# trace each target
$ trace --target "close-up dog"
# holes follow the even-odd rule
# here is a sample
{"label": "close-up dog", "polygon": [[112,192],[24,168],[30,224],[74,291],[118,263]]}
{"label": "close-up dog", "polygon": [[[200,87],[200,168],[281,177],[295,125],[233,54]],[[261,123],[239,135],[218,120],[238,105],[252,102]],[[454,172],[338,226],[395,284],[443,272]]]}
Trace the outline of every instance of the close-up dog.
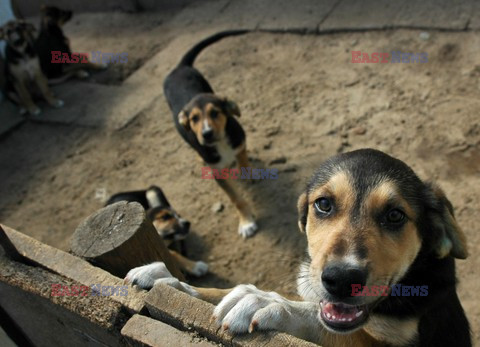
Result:
{"label": "close-up dog", "polygon": [[67,10],[63,10],[53,6],[47,6],[43,5],[41,8],[41,25],[39,34],[35,41],[35,47],[39,56],[42,70],[49,80],[49,83],[53,84],[60,83],[74,76],[78,78],[83,79],[89,76],[88,70],[102,70],[108,67],[104,64],[96,64],[91,62],[65,63],[52,63],[52,51],[66,53],[71,58],[72,52],[70,45],[70,41],[64,33],[62,27],[66,23],[72,18],[74,12]]}
{"label": "close-up dog", "polygon": [[[334,156],[319,166],[298,201],[298,226],[308,239],[307,258],[300,268],[297,284],[302,301],[291,301],[273,292],[264,292],[251,285],[239,285],[232,290],[197,288],[170,277],[163,264],[159,262],[133,269],[128,276],[128,281],[147,288],[159,283],[171,285],[185,292],[218,305],[213,313],[217,322],[233,333],[245,333],[257,330],[278,330],[327,346],[471,346],[469,324],[456,292],[455,259],[464,259],[468,256],[465,236],[455,219],[452,205],[440,188],[432,183],[423,181],[403,162],[377,150],[363,149]],[[351,291],[354,286],[371,288],[381,286],[389,289],[386,295],[357,296]],[[410,288],[427,287],[427,295],[411,295],[408,290],[394,296],[391,289],[395,284]]]}
{"label": "close-up dog", "polygon": [[139,202],[146,211],[147,217],[152,223],[167,247],[173,247],[175,242],[180,244],[182,254],[170,249],[170,253],[179,266],[180,269],[188,274],[198,277],[205,275],[208,271],[208,265],[201,261],[192,261],[185,256],[185,246],[184,241],[190,230],[190,222],[180,216],[171,206],[161,189],[156,186],[152,186],[145,190],[122,192],[113,195],[107,200],[106,206],[120,201]]}
{"label": "close-up dog", "polygon": [[[185,141],[198,153],[206,165],[219,170],[230,167],[236,160],[239,167],[249,167],[246,149],[246,134],[236,118],[241,115],[238,105],[233,101],[215,94],[209,83],[193,65],[195,58],[204,48],[225,37],[235,35],[240,35],[248,32],[243,30],[221,32],[202,41],[196,45],[186,53],[177,66],[166,78],[164,84],[164,93],[172,112],[176,128]],[[237,209],[240,219],[238,233],[244,237],[252,236],[258,228],[251,210],[247,203],[235,190],[229,180],[214,179],[226,193]]]}
{"label": "close-up dog", "polygon": [[45,100],[53,107],[58,108],[63,106],[63,101],[55,97],[53,93],[48,86],[48,81],[41,69],[38,57],[34,45],[34,38],[35,28],[30,24],[22,20],[10,21],[0,28],[0,40],[6,40],[5,58],[6,94],[11,101],[19,105],[21,113],[27,111],[31,115],[39,115],[41,112],[40,108],[34,103],[35,96],[38,89]]}

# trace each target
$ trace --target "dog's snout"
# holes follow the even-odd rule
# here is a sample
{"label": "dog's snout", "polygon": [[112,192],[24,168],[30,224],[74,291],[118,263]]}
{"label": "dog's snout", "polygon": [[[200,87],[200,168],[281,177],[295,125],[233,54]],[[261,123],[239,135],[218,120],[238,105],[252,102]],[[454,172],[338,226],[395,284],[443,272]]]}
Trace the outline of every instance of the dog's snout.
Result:
{"label": "dog's snout", "polygon": [[203,130],[202,133],[203,138],[208,141],[208,140],[212,140],[213,138],[214,133],[212,129],[206,129],[208,130]]}
{"label": "dog's snout", "polygon": [[322,282],[326,290],[331,294],[339,298],[351,296],[352,290],[352,284],[358,284],[365,286],[367,278],[367,273],[366,269],[358,268],[340,264],[334,264],[326,266],[321,275]]}
{"label": "dog's snout", "polygon": [[189,233],[188,232],[190,228],[191,223],[189,221],[181,219],[180,224],[185,233]]}

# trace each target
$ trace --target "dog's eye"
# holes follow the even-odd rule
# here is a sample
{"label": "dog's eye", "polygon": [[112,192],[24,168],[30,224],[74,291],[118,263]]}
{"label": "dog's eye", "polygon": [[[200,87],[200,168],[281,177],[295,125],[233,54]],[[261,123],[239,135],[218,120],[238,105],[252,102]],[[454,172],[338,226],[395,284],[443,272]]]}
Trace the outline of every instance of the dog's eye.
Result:
{"label": "dog's eye", "polygon": [[218,111],[217,111],[213,109],[210,112],[210,118],[212,119],[216,119],[218,116]]}
{"label": "dog's eye", "polygon": [[393,224],[398,224],[404,221],[405,215],[401,210],[397,209],[392,209],[387,213],[386,218],[387,222]]}
{"label": "dog's eye", "polygon": [[329,199],[324,197],[320,198],[315,201],[315,206],[316,208],[320,213],[327,214],[332,211],[332,205]]}
{"label": "dog's eye", "polygon": [[169,214],[165,214],[160,218],[165,221],[169,220],[172,216]]}
{"label": "dog's eye", "polygon": [[197,115],[193,115],[195,116],[192,116],[191,120],[195,123],[198,122],[199,118],[199,116]]}

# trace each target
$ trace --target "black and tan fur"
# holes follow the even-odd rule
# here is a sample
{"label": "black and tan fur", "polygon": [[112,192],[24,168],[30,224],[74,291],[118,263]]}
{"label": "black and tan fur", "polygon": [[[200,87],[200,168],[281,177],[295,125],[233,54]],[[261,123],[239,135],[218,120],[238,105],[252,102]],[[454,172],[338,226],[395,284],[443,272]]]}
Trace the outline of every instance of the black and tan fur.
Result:
{"label": "black and tan fur", "polygon": [[53,6],[47,6],[43,5],[41,8],[41,23],[40,32],[35,41],[35,48],[39,57],[42,70],[48,79],[50,84],[55,84],[60,83],[72,77],[83,79],[89,76],[88,70],[102,70],[106,68],[106,64],[96,64],[91,62],[65,63],[52,63],[52,51],[65,53],[72,58],[72,51],[70,45],[70,41],[64,33],[63,29],[63,25],[69,21],[73,17],[73,12],[68,10],[63,10]]}
{"label": "black and tan fur", "polygon": [[[420,180],[405,163],[377,150],[363,149],[335,156],[324,162],[314,174],[298,201],[299,229],[306,234],[308,245],[308,256],[298,275],[298,292],[304,301],[290,301],[274,293],[261,291],[253,286],[240,285],[231,290],[193,287],[181,282],[173,284],[176,288],[218,305],[214,313],[220,325],[236,334],[260,330],[276,329],[320,344],[325,347],[338,346],[471,346],[469,324],[456,292],[455,258],[464,259],[468,256],[465,236],[455,219],[452,205],[439,187],[434,184]],[[352,296],[352,283],[367,286],[381,285],[428,286],[428,296],[394,296],[389,291],[387,296]],[[355,318],[349,321],[337,319],[348,315],[355,311]],[[143,271],[139,278],[145,280],[147,271]],[[340,316],[327,316],[328,310]],[[146,265],[150,273],[154,267]]]}
{"label": "black and tan fur", "polygon": [[48,86],[48,82],[40,67],[39,59],[34,46],[34,38],[35,28],[30,24],[22,20],[17,20],[9,22],[0,28],[0,40],[6,40],[5,58],[6,94],[9,99],[20,106],[22,114],[25,110],[31,115],[39,115],[41,111],[34,101],[37,89],[45,100],[52,106],[57,108],[63,106],[63,101],[56,98]]}
{"label": "black and tan fur", "polygon": [[[200,42],[187,52],[175,69],[166,78],[164,84],[164,94],[172,111],[175,124],[178,131],[183,138],[200,156],[206,165],[216,169],[229,168],[235,160],[240,168],[249,166],[246,150],[246,134],[237,119],[241,114],[239,108],[235,102],[226,98],[216,95],[207,80],[193,66],[196,56],[207,46],[227,36],[245,34],[247,31],[240,30],[222,32],[212,36]],[[244,237],[252,236],[257,229],[252,212],[247,204],[235,190],[228,180],[217,179],[215,180],[227,194],[239,212],[240,222],[238,231]]]}
{"label": "black and tan fur", "polygon": [[205,274],[207,270],[207,266],[191,260],[185,256],[186,251],[184,241],[190,230],[190,222],[179,215],[171,206],[163,192],[158,186],[152,186],[145,190],[121,192],[113,195],[108,199],[106,206],[120,201],[137,202],[141,204],[146,211],[147,217],[152,223],[168,248],[179,242],[182,254],[170,249],[170,253],[179,266],[181,270],[191,275],[200,276]]}
{"label": "black and tan fur", "polygon": [[[365,306],[368,314],[362,325],[345,329],[333,327],[322,321],[331,332],[346,333],[360,329],[359,336],[364,333],[383,344],[431,346],[470,346],[469,325],[456,293],[455,263],[454,258],[465,259],[467,255],[465,236],[455,220],[452,206],[439,186],[421,181],[406,164],[381,152],[373,150],[360,150],[336,156],[325,162],[316,172],[298,202],[300,229],[307,234],[309,259],[301,271],[311,279],[300,286],[299,290],[311,299]],[[351,297],[351,286],[354,282],[369,286],[398,284],[416,286],[428,285],[428,296]],[[329,199],[331,210],[325,214],[319,206],[320,199]]]}

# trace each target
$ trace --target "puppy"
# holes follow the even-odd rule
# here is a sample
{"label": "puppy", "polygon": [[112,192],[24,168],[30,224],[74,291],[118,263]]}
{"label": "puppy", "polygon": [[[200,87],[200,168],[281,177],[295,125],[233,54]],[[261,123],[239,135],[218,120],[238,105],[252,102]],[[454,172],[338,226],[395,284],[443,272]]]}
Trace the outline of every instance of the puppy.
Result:
{"label": "puppy", "polygon": [[[249,167],[246,149],[246,137],[243,129],[236,118],[241,115],[237,104],[226,98],[216,95],[206,79],[193,66],[196,56],[207,46],[227,36],[245,34],[246,30],[221,32],[202,41],[188,51],[177,66],[166,78],[164,82],[164,94],[171,109],[177,130],[183,138],[200,156],[206,165],[219,170],[230,167],[235,160],[240,167]],[[256,224],[252,213],[248,205],[236,192],[228,180],[216,179],[216,181],[229,197],[236,207],[240,217],[238,232],[244,237],[252,236],[258,228]]]}
{"label": "puppy", "polygon": [[106,68],[106,64],[95,64],[88,61],[86,57],[78,57],[78,63],[52,63],[52,52],[60,52],[67,55],[71,59],[75,60],[76,53],[72,54],[69,40],[65,35],[62,28],[73,16],[73,11],[63,10],[53,6],[47,6],[43,5],[41,8],[41,27],[40,32],[35,42],[35,47],[38,53],[42,70],[49,80],[49,83],[53,84],[60,83],[74,76],[83,79],[89,76],[88,70],[101,70]]}
{"label": "puppy", "polygon": [[[251,285],[241,285],[231,290],[196,288],[170,278],[150,277],[152,268],[164,268],[161,262],[140,267],[136,274],[144,284],[166,283],[194,296],[219,304],[214,311],[217,322],[233,333],[244,333],[256,330],[278,330],[327,346],[472,346],[468,322],[456,292],[455,259],[467,258],[466,238],[455,219],[452,205],[439,187],[431,183],[421,181],[405,163],[376,150],[364,149],[335,156],[324,162],[314,174],[298,201],[299,227],[308,239],[308,256],[298,275],[298,292],[304,301],[290,301],[273,292],[264,292]],[[374,295],[354,295],[358,286],[365,288],[389,288],[385,292]],[[410,289],[423,287],[428,291],[422,295]],[[395,285],[400,285],[408,290],[394,292]]]}
{"label": "puppy", "polygon": [[[156,186],[152,186],[146,190],[123,192],[115,194],[108,199],[106,206],[120,201],[137,202],[143,206],[147,213],[147,217],[152,223],[157,231],[164,241],[167,247],[171,247],[176,242],[181,242],[182,254],[185,254],[184,240],[189,232],[190,226],[190,222],[182,218],[171,206],[160,188]],[[170,253],[179,266],[181,270],[191,275],[199,277],[205,275],[208,271],[208,265],[201,261],[193,261],[180,254],[170,249]]]}
{"label": "puppy", "polygon": [[55,98],[48,86],[47,79],[44,75],[41,69],[34,45],[34,27],[22,20],[18,20],[9,22],[0,28],[0,40],[6,40],[6,46],[5,54],[6,60],[5,64],[6,86],[6,96],[12,101],[21,107],[21,113],[27,111],[31,115],[39,115],[41,112],[40,108],[36,106],[33,100],[35,92],[34,86],[37,86],[45,100],[52,106],[58,108],[63,106],[63,101],[59,99]]}

